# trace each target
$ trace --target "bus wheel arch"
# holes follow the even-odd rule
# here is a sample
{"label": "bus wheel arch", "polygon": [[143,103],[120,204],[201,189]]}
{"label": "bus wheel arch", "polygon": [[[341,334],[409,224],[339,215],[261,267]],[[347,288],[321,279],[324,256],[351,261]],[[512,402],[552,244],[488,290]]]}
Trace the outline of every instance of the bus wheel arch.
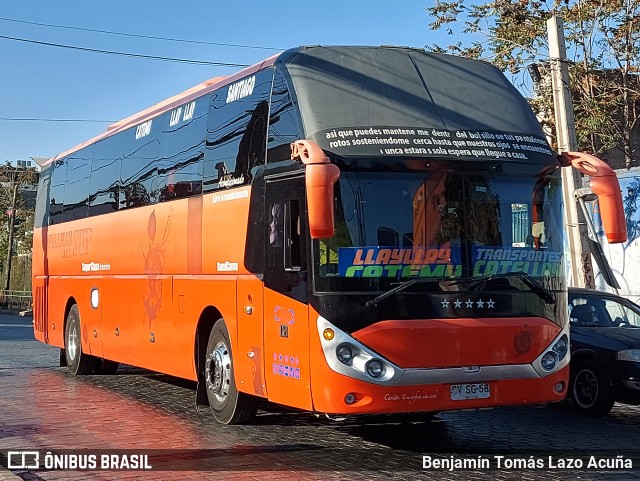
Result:
{"label": "bus wheel arch", "polygon": [[74,375],[82,375],[94,372],[96,365],[96,358],[83,352],[82,347],[82,336],[80,312],[77,304],[74,298],[70,298],[65,309],[64,336],[64,342],[65,360],[69,371]]}
{"label": "bus wheel arch", "polygon": [[68,367],[66,353],[66,333],[67,323],[69,312],[72,306],[77,304],[75,299],[72,295],[67,301],[65,307],[63,317],[63,327],[62,331],[63,335],[63,346],[60,351],[59,367]]}
{"label": "bus wheel arch", "polygon": [[210,406],[206,392],[206,385],[204,381],[205,369],[206,349],[210,334],[216,321],[222,318],[220,311],[213,306],[209,306],[204,309],[199,318],[195,333],[194,348],[194,361],[197,378],[196,403],[197,408],[204,406]]}
{"label": "bus wheel arch", "polygon": [[253,418],[257,410],[257,399],[245,393],[239,392],[236,387],[233,366],[231,339],[226,322],[221,316],[215,319],[215,315],[221,314],[214,308],[207,308],[199,320],[196,335],[196,348],[198,380],[197,397],[197,405],[208,404],[216,420],[225,424],[240,424],[245,423]]}

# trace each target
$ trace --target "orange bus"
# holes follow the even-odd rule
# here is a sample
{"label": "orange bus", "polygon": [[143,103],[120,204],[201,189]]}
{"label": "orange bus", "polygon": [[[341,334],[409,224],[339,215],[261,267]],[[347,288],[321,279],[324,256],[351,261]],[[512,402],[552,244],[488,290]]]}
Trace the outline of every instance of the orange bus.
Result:
{"label": "orange bus", "polygon": [[594,177],[593,189],[599,197],[610,242],[623,242],[626,234],[618,183],[606,165],[581,154],[558,156],[552,152],[529,105],[497,69],[487,63],[408,48],[376,47],[302,47],[283,52],[232,76],[214,78],[110,126],[104,133],[54,157],[40,173],[33,254],[34,328],[38,340],[61,348],[61,362],[74,374],[113,373],[121,362],[197,381],[196,403],[209,406],[218,421],[231,424],[250,420],[260,399],[328,415],[437,411],[559,401],[567,391],[569,352],[561,167],[571,164]]}

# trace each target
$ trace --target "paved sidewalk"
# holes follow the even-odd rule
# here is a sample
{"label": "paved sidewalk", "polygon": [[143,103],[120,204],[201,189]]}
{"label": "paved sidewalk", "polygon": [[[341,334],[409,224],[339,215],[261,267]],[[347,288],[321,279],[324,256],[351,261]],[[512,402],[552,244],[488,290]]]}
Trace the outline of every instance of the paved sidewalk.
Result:
{"label": "paved sidewalk", "polygon": [[254,424],[243,426],[224,426],[215,422],[209,412],[197,412],[194,406],[194,383],[127,366],[114,376],[72,376],[63,368],[58,368],[58,350],[31,340],[0,340],[0,451],[33,449],[44,450],[164,450],[157,459],[167,469],[181,468],[185,471],[16,471],[13,475],[0,467],[0,481],[23,479],[33,481],[49,480],[120,479],[163,480],[185,479],[296,480],[378,480],[399,479],[454,480],[619,480],[640,479],[640,461],[632,471],[570,470],[423,470],[422,455],[439,458],[505,455],[524,457],[538,457],[547,452],[557,457],[574,457],[592,454],[616,456],[640,445],[640,408],[617,405],[606,419],[594,419],[583,417],[566,408],[514,408],[440,414],[433,420],[375,417],[335,422],[307,413],[265,405]]}

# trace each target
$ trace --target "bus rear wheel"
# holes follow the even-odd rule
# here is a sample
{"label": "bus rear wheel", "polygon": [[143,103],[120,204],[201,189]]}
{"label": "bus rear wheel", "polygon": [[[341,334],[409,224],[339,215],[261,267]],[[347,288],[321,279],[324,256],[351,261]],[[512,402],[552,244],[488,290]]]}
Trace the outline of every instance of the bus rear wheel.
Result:
{"label": "bus rear wheel", "polygon": [[235,384],[231,346],[229,335],[224,319],[220,319],[214,325],[210,334],[207,346],[205,361],[205,377],[207,397],[214,417],[217,421],[226,424],[244,424],[255,416],[257,409],[257,403],[254,397],[238,391]]}
{"label": "bus rear wheel", "polygon": [[74,304],[70,309],[66,319],[65,330],[65,353],[68,370],[74,375],[81,375],[93,373],[96,367],[96,358],[82,352],[81,337],[81,329],[79,311],[77,305]]}

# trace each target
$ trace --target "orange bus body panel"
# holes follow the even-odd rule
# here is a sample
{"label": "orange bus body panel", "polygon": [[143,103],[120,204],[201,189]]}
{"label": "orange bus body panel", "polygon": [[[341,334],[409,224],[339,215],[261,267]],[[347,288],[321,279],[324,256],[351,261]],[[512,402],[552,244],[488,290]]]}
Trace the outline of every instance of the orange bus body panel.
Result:
{"label": "orange bus body panel", "polygon": [[[336,373],[330,368],[325,360],[319,336],[312,334],[310,346],[313,404],[316,411],[332,414],[354,414],[440,411],[526,404],[548,403],[552,400],[560,401],[566,396],[566,388],[559,394],[553,390],[556,384],[567,380],[569,375],[569,365],[544,378],[512,379],[489,381],[492,397],[484,399],[450,400],[450,384],[436,384],[393,386],[384,386],[365,382]],[[346,394],[353,394],[356,400],[352,405],[345,402]],[[310,308],[310,320],[317,319],[318,314]],[[462,366],[461,361],[452,360],[454,366]],[[523,323],[530,323],[537,319],[523,319]],[[407,321],[409,326],[419,321]],[[518,364],[515,359],[512,364]]]}
{"label": "orange bus body panel", "polygon": [[401,368],[441,367],[483,365],[520,364],[533,362],[560,332],[559,326],[544,318],[494,318],[488,319],[456,318],[403,321],[392,320],[379,322],[354,333],[353,337],[361,342]]}
{"label": "orange bus body panel", "polygon": [[[48,287],[47,303],[44,295],[36,299],[37,326],[35,333],[55,346],[64,347],[64,326],[67,304],[71,298],[78,304],[81,321],[82,348],[86,353],[195,380],[194,346],[197,323],[203,311],[209,306],[215,307],[227,322],[233,349],[237,340],[236,283],[238,275],[248,275],[243,265],[250,187],[241,188],[98,216],[37,229],[34,234],[34,286]],[[99,289],[98,309],[90,307],[92,289]]]}
{"label": "orange bus body panel", "polygon": [[308,314],[309,306],[265,287],[264,300],[264,341],[266,372],[266,379],[269,390],[269,400],[290,406],[312,411],[313,407],[311,396],[311,379],[309,337],[317,337],[316,329],[310,330]]}

